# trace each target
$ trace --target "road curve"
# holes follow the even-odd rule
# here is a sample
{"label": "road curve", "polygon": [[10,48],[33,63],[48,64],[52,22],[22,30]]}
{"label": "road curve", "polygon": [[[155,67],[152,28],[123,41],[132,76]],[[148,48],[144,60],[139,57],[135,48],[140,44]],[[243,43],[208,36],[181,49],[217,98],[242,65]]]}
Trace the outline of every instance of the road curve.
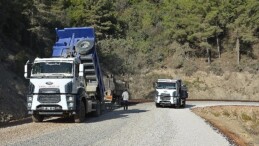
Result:
{"label": "road curve", "polygon": [[196,107],[212,106],[217,105],[252,105],[259,106],[259,103],[239,102],[218,102],[212,101],[208,102],[204,101],[189,101],[186,108],[182,109],[166,108],[156,108],[154,103],[143,103],[130,106],[128,111],[124,111],[120,108],[110,112],[106,112],[99,117],[94,118],[90,117],[83,123],[77,124],[72,122],[72,120],[59,118],[47,120],[42,123],[29,123],[10,127],[0,128],[0,145],[24,145],[28,146],[41,145],[62,145],[66,146],[75,145],[90,145],[97,146],[101,145],[116,146],[125,146],[129,145],[140,146],[159,146],[161,145],[166,146],[173,145],[180,146],[193,145],[191,146],[216,145],[225,146],[232,145],[223,135],[209,125],[201,118],[192,113],[189,109]]}

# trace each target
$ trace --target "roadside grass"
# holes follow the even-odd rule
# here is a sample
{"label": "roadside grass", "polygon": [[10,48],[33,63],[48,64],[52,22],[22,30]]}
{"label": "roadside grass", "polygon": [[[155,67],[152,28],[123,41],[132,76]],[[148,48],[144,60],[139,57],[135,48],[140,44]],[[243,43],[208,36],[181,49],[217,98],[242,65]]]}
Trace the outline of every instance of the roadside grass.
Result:
{"label": "roadside grass", "polygon": [[223,110],[223,115],[227,117],[230,117],[231,113],[230,115],[229,111],[225,110]]}
{"label": "roadside grass", "polygon": [[212,113],[215,117],[219,117],[220,115],[220,113],[218,112],[212,112]]}
{"label": "roadside grass", "polygon": [[248,128],[246,128],[248,132],[250,132],[255,135],[259,135],[259,112],[254,112],[254,111],[250,114],[252,115],[248,115],[244,113],[242,113],[242,118],[247,124],[246,123],[247,127]]}
{"label": "roadside grass", "polygon": [[251,132],[255,135],[259,135],[259,121],[257,121],[257,122],[252,125],[251,126],[251,130],[252,128]]}
{"label": "roadside grass", "polygon": [[247,115],[246,113],[243,113],[242,112],[241,117],[244,122],[252,121],[252,120],[251,116]]}

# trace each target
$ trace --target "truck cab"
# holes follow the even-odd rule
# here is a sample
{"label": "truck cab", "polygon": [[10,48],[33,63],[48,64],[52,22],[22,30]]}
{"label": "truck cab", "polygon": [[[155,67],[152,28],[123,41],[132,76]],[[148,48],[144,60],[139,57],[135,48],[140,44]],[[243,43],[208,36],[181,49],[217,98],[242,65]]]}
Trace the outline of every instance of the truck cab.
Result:
{"label": "truck cab", "polygon": [[74,122],[83,122],[87,113],[92,113],[96,116],[100,115],[101,111],[104,106],[105,100],[104,95],[105,87],[103,84],[102,74],[96,49],[95,40],[94,29],[90,27],[80,27],[76,28],[72,28],[56,29],[57,36],[57,40],[53,47],[52,58],[37,58],[32,61],[28,61],[25,65],[25,70],[24,75],[26,79],[29,79],[29,88],[27,96],[27,104],[28,114],[31,114],[34,122],[42,122],[45,117],[54,116],[68,116],[74,117]]}
{"label": "truck cab", "polygon": [[156,91],[155,98],[155,103],[156,107],[167,106],[176,106],[177,108],[184,107],[185,107],[186,101],[187,97],[188,99],[188,94],[186,86],[182,84],[182,81],[178,79],[158,79],[154,86]]}
{"label": "truck cab", "polygon": [[37,58],[32,62],[27,62],[26,66],[31,65],[31,69],[28,76],[28,72],[25,73],[25,77],[30,79],[29,88],[29,92],[27,96],[28,101],[27,105],[29,114],[41,114],[39,115],[50,114],[56,115],[63,114],[75,114],[75,106],[76,102],[75,97],[79,89],[84,87],[80,85],[79,76],[78,72],[79,64],[74,58]]}

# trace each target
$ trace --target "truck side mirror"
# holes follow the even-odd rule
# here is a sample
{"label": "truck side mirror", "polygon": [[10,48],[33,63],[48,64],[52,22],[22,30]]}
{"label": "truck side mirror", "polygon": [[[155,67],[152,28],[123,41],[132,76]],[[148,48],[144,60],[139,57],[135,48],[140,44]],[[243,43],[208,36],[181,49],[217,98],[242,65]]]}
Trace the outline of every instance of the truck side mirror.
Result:
{"label": "truck side mirror", "polygon": [[157,87],[157,83],[155,83],[157,82],[153,83],[153,87],[156,88]]}
{"label": "truck side mirror", "polygon": [[27,79],[31,77],[31,73],[32,63],[29,61],[27,61],[24,67],[24,77]]}
{"label": "truck side mirror", "polygon": [[28,78],[28,74],[27,71],[28,70],[27,66],[28,68],[27,63],[24,67],[24,76],[27,80]]}
{"label": "truck side mirror", "polygon": [[81,64],[79,66],[79,77],[83,77],[84,73],[84,66],[85,65]]}

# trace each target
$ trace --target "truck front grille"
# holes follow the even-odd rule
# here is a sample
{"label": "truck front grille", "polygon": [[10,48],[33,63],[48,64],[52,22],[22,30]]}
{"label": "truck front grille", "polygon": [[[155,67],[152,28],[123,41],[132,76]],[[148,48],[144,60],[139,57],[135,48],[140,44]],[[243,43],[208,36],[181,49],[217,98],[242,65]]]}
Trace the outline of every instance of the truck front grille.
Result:
{"label": "truck front grille", "polygon": [[170,100],[170,97],[161,97],[161,100]]}
{"label": "truck front grille", "polygon": [[52,95],[39,95],[38,97],[38,101],[42,103],[57,103],[61,101],[61,99],[60,95],[54,95],[56,94]]}
{"label": "truck front grille", "polygon": [[163,94],[163,92],[160,96],[162,101],[163,100],[170,100],[171,96],[170,98],[170,94]]}

